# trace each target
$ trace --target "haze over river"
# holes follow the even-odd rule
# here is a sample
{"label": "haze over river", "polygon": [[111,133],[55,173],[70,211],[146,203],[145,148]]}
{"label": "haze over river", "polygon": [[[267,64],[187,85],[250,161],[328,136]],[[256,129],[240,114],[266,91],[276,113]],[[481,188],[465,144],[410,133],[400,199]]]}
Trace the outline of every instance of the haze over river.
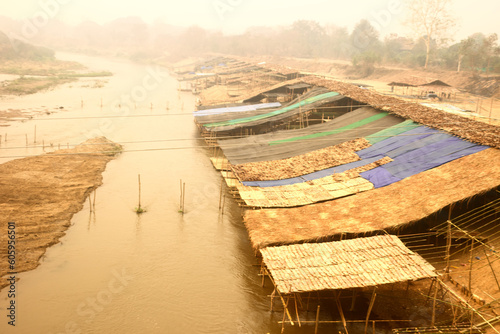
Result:
{"label": "haze over river", "polygon": [[[55,148],[75,145],[97,135],[104,135],[111,140],[122,144],[125,152],[109,163],[103,175],[103,185],[97,190],[95,214],[91,213],[87,201],[83,210],[74,216],[66,235],[55,245],[48,249],[38,268],[18,275],[16,302],[17,308],[16,328],[7,325],[7,289],[0,291],[0,333],[280,333],[280,328],[276,324],[281,312],[271,319],[269,311],[269,282],[263,290],[255,256],[242,223],[239,207],[227,196],[225,217],[219,218],[220,175],[213,168],[209,159],[210,152],[199,137],[192,116],[196,98],[189,93],[179,93],[177,81],[160,68],[117,60],[60,53],[59,59],[78,61],[94,70],[107,70],[115,73],[112,77],[83,79],[47,92],[0,100],[1,109],[52,109],[62,107],[59,112],[40,116],[25,122],[11,122],[9,127],[0,128],[0,134],[8,133],[8,140],[0,150],[0,164],[16,157],[44,153],[41,144]],[[137,174],[142,180],[142,206],[148,211],[139,217],[134,211],[138,201]],[[179,214],[180,178],[186,183],[185,215]],[[308,333],[309,329],[287,328],[287,333]],[[103,88],[94,88],[97,79],[108,81]],[[32,144],[36,124],[37,144]],[[30,144],[26,149],[26,134]]]}

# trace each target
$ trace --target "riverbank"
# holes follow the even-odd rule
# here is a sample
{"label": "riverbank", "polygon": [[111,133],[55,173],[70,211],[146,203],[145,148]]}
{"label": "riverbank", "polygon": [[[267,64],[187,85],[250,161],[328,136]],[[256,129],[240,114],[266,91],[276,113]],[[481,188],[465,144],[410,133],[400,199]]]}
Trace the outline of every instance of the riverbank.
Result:
{"label": "riverbank", "polygon": [[[39,261],[48,247],[58,242],[70,225],[71,217],[83,208],[83,204],[92,191],[102,184],[102,173],[105,169],[107,163],[113,159],[121,150],[121,146],[110,141],[103,137],[88,140],[74,148],[58,150],[52,153],[10,161],[0,165],[0,216],[4,218],[0,222],[0,229],[7,232],[8,222],[15,222],[16,248],[15,272],[22,272],[34,269],[39,265]],[[0,277],[4,277],[10,271],[7,257],[2,257],[0,264]],[[8,234],[3,232],[0,236],[0,252],[7,254]],[[7,285],[7,281],[3,278],[0,283],[0,289]]]}

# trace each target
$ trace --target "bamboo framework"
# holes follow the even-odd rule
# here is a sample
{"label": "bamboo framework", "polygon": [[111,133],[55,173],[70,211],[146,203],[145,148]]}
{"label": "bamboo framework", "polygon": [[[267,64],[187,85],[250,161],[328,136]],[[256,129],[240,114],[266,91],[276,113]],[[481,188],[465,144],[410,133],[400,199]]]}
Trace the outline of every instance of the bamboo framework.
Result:
{"label": "bamboo framework", "polygon": [[[395,322],[405,324],[407,320],[378,320],[370,319],[376,300],[378,287],[385,285],[437,277],[432,266],[413,252],[409,251],[397,237],[388,235],[366,238],[362,238],[317,244],[305,244],[265,248],[261,250],[262,257],[261,272],[264,286],[266,276],[273,283],[274,290],[271,296],[271,310],[275,309],[274,300],[279,299],[283,308],[282,333],[285,329],[285,324],[302,326],[302,324],[315,324],[316,329],[320,324],[341,324],[348,334],[348,323],[364,323],[365,334],[370,326],[374,328],[377,323]],[[340,297],[350,291],[351,306],[350,311],[354,309],[360,292],[369,292],[370,300],[365,319],[350,320],[346,317],[345,308]],[[331,291],[331,298],[341,320],[320,320],[320,307],[321,301],[320,292]],[[314,321],[308,314],[311,302],[317,307]]]}

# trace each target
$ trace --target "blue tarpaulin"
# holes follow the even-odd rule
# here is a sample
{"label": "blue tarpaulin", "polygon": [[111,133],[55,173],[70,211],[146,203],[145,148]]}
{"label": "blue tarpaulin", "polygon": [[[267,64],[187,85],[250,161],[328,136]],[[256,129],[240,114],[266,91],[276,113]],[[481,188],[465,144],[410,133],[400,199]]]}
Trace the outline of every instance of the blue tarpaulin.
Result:
{"label": "blue tarpaulin", "polygon": [[258,181],[246,181],[241,183],[246,186],[269,187],[295,184],[313,180],[331,175],[337,173],[341,173],[354,168],[363,166],[374,162],[378,160],[383,158],[385,156],[378,156],[338,166],[297,177],[280,180]]}
{"label": "blue tarpaulin", "polygon": [[277,102],[272,103],[263,103],[259,104],[247,105],[231,107],[218,108],[212,109],[201,110],[193,112],[194,117],[213,115],[231,112],[238,112],[253,111],[262,109],[273,108],[277,108],[281,107],[281,103]]}
{"label": "blue tarpaulin", "polygon": [[359,174],[364,178],[373,183],[377,189],[393,183],[468,155],[479,152],[488,148],[488,146],[481,146],[424,126],[419,127],[379,142],[366,149],[357,152],[362,160],[297,177],[283,180],[264,181],[242,182],[248,186],[269,187],[283,185],[289,185],[309,181],[337,173],[341,173],[351,169],[372,163],[387,156],[394,160],[390,163]]}
{"label": "blue tarpaulin", "polygon": [[[388,142],[387,147],[392,149],[386,154],[395,160],[394,161],[370,171],[361,173],[361,176],[367,179],[374,184],[376,188],[380,188],[403,179],[442,165],[446,163],[468,155],[476,153],[488,148],[487,146],[481,146],[443,133],[429,135],[417,141],[412,141],[406,140],[404,145],[394,149],[393,142]],[[377,152],[381,151],[380,147]]]}

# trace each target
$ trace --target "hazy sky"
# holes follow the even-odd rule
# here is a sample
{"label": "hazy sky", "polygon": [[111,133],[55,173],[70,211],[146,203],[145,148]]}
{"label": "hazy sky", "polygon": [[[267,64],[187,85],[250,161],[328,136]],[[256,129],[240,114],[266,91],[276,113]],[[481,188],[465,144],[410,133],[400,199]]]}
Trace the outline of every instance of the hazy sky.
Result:
{"label": "hazy sky", "polygon": [[[351,0],[345,1],[331,0],[327,1],[321,0],[178,0],[27,0],[0,0],[0,14],[19,19],[33,20],[44,15],[75,24],[85,20],[93,20],[102,24],[119,17],[138,16],[150,24],[160,18],[166,23],[183,26],[198,25],[205,28],[221,30],[226,33],[240,33],[250,26],[277,25],[288,25],[299,19],[315,20],[322,24],[333,24],[351,29],[359,20],[365,18],[371,21],[383,35],[389,32],[397,32],[405,34],[401,22],[404,16],[402,10],[403,0]],[[475,32],[483,32],[487,34],[495,32],[500,34],[500,25],[499,20],[500,0],[454,0],[453,9],[460,22],[456,38],[458,40]]]}

